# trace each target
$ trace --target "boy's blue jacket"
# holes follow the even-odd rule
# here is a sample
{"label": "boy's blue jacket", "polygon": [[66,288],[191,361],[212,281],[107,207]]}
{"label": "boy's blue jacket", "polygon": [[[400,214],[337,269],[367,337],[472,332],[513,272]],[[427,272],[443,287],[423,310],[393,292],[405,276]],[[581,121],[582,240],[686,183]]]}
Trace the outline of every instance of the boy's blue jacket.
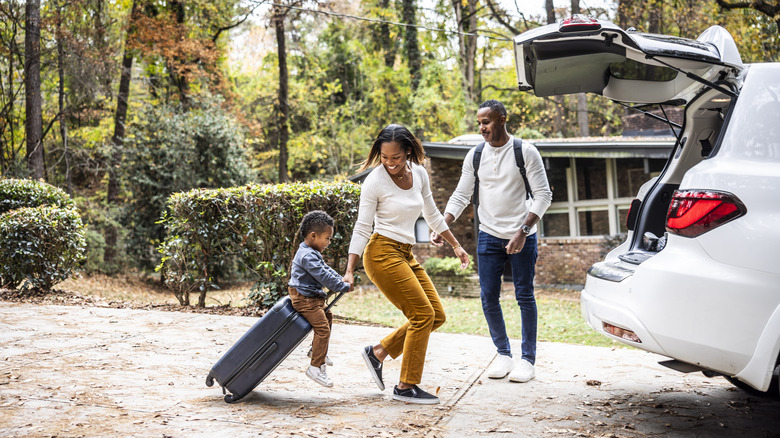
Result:
{"label": "boy's blue jacket", "polygon": [[350,287],[349,283],[343,281],[342,276],[329,266],[325,262],[320,252],[310,247],[304,243],[301,243],[296,253],[292,263],[291,276],[288,286],[294,288],[301,294],[310,297],[324,298],[328,295],[323,291],[323,286],[332,291],[339,292],[347,292]]}

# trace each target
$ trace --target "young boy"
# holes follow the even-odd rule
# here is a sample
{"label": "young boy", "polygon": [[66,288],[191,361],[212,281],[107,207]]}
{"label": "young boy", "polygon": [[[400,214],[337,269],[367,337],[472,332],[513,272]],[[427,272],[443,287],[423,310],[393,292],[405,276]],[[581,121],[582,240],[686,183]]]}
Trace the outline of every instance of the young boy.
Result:
{"label": "young boy", "polygon": [[317,210],[306,214],[302,220],[300,230],[302,241],[293,260],[288,291],[294,308],[312,325],[314,333],[312,348],[309,353],[311,361],[305,374],[316,382],[327,387],[334,386],[326,372],[326,365],[332,365],[327,356],[332,320],[331,311],[325,312],[327,294],[322,290],[323,286],[334,292],[347,292],[353,289],[350,283],[344,281],[343,277],[326,264],[321,254],[329,244],[334,231],[334,219],[323,211]]}

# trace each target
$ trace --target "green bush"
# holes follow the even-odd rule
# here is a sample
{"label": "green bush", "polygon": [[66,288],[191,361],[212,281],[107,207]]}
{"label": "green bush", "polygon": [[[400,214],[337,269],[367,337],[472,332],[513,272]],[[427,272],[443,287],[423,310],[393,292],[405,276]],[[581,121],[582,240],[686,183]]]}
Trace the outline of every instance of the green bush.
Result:
{"label": "green bush", "polygon": [[74,203],[65,191],[51,185],[33,180],[19,179],[0,179],[0,213],[2,213],[24,207],[36,207],[44,205],[50,205],[65,208],[70,208],[74,207]]}
{"label": "green bush", "polygon": [[74,208],[65,209],[54,206],[42,206],[20,208],[0,214],[0,253],[0,286],[14,289],[21,284],[23,289],[36,289],[49,290],[57,283],[69,277],[80,260],[84,259],[85,241],[83,226],[80,217]]}
{"label": "green bush", "polygon": [[473,265],[473,261],[464,269],[460,268],[461,263],[459,258],[455,257],[446,257],[442,258],[436,257],[430,257],[423,263],[423,267],[429,275],[463,276],[467,276],[474,273]]}
{"label": "green bush", "polygon": [[165,230],[159,220],[171,194],[198,188],[206,189],[239,186],[251,180],[253,173],[248,167],[244,149],[244,139],[241,129],[232,116],[223,109],[219,100],[205,98],[194,101],[188,107],[163,104],[144,108],[139,117],[129,130],[125,148],[127,152],[122,170],[130,196],[122,222],[129,232],[127,239],[127,253],[141,269],[150,269],[160,263],[153,249],[160,245],[165,236]]}
{"label": "green bush", "polygon": [[251,305],[268,306],[286,294],[289,267],[299,241],[297,234],[299,223],[307,212],[317,209],[324,210],[334,218],[336,225],[331,243],[324,256],[337,271],[345,270],[352,227],[357,217],[360,187],[348,182],[336,183],[312,182],[274,185],[250,185],[225,189],[198,189],[172,195],[169,199],[163,221],[168,236],[158,248],[163,258],[158,268],[182,305],[189,305],[189,294],[199,290],[198,306],[205,306],[205,292],[217,286],[220,275],[234,266],[249,273],[256,281],[249,299]]}

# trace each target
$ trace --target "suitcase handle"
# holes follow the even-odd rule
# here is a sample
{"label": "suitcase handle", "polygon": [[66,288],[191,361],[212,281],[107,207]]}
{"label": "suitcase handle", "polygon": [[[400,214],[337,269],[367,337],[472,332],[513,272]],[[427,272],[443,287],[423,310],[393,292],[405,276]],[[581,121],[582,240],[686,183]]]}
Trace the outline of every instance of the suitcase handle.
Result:
{"label": "suitcase handle", "polygon": [[343,297],[347,292],[339,292],[334,298],[327,306],[325,309],[325,312],[329,311],[336,303],[339,299]]}

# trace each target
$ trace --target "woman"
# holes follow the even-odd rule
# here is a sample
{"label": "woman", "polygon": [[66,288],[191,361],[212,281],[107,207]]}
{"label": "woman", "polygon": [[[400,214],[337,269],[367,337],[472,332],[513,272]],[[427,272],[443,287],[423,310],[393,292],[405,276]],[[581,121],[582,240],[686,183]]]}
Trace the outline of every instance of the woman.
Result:
{"label": "woman", "polygon": [[393,399],[411,403],[438,404],[439,398],[422,390],[417,386],[421,381],[429,334],[445,322],[445,314],[439,297],[430,279],[411,251],[415,238],[415,224],[421,212],[429,226],[451,244],[464,269],[469,263],[469,256],[454,237],[434,203],[426,170],[422,165],[425,156],[421,142],[402,125],[392,124],[383,129],[376,138],[361,171],[376,164],[381,164],[369,173],[362,186],[358,216],[350,243],[348,264],[344,279],[352,284],[354,280],[354,270],[362,253],[364,267],[369,278],[406,317],[408,321],[374,346],[365,347],[362,354],[378,387],[383,391],[382,364],[387,355],[395,358],[403,354],[399,383],[393,390]]}

